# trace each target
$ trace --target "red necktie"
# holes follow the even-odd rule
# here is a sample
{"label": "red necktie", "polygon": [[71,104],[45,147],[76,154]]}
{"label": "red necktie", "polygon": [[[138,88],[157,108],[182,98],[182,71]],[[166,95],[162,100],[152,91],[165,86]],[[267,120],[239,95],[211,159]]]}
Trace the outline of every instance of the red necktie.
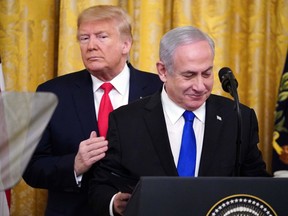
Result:
{"label": "red necktie", "polygon": [[108,117],[110,112],[113,111],[113,107],[112,106],[111,101],[108,94],[113,89],[113,85],[110,83],[105,83],[100,86],[104,91],[104,93],[101,99],[99,110],[98,119],[98,125],[100,136],[102,136],[106,137],[106,135],[108,128]]}

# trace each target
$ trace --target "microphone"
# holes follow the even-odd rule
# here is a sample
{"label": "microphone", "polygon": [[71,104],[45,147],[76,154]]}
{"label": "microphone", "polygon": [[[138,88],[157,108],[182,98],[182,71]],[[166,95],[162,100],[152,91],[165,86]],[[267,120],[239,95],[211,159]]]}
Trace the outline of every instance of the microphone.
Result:
{"label": "microphone", "polygon": [[234,173],[235,176],[240,176],[240,168],[242,163],[241,159],[241,155],[242,131],[242,120],[241,113],[240,104],[237,91],[238,83],[233,74],[231,69],[227,67],[223,67],[219,72],[219,78],[222,85],[223,90],[226,92],[230,93],[231,95],[234,99],[236,107],[237,115],[237,130],[236,151],[236,155]]}
{"label": "microphone", "polygon": [[236,91],[237,87],[238,87],[238,83],[236,79],[233,74],[231,69],[227,67],[223,67],[222,70],[221,68],[218,75],[224,91],[230,93],[233,98],[234,96],[233,92]]}

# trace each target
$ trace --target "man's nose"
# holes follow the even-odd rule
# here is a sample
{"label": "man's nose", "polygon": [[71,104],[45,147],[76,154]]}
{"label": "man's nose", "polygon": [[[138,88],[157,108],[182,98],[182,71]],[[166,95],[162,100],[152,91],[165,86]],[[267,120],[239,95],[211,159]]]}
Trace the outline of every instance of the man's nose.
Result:
{"label": "man's nose", "polygon": [[198,91],[203,91],[201,90],[205,89],[204,79],[200,76],[199,76],[195,78],[193,84],[193,88]]}
{"label": "man's nose", "polygon": [[88,49],[90,50],[94,50],[98,48],[97,39],[93,37],[90,37],[88,44]]}

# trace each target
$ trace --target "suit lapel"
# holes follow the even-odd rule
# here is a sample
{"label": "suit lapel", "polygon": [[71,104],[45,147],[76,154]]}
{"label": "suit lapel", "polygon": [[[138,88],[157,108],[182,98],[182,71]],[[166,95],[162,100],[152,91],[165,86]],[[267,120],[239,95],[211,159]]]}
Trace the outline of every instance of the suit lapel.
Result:
{"label": "suit lapel", "polygon": [[214,162],[214,155],[216,151],[217,145],[220,141],[220,132],[222,131],[223,119],[224,114],[220,104],[217,104],[213,95],[211,95],[207,101],[206,104],[206,112],[205,127],[203,143],[201,159],[200,164],[198,176],[199,175],[200,177],[202,173],[205,173],[206,169],[206,168],[211,167],[211,166]]}
{"label": "suit lapel", "polygon": [[[128,66],[130,70],[130,79],[129,83],[130,87],[129,92],[129,102],[137,100],[142,98],[143,97],[153,94],[156,90],[154,92],[153,89],[154,89],[159,85],[159,90],[162,83],[159,78],[159,84],[157,82],[156,83],[154,78],[151,80],[148,78],[152,76],[147,76],[147,72],[140,71],[136,69],[129,63],[128,62]],[[146,72],[146,76],[145,74]]]}
{"label": "suit lapel", "polygon": [[75,105],[78,118],[85,137],[84,136],[85,139],[89,138],[91,131],[95,130],[98,134],[97,122],[95,110],[94,99],[92,84],[92,81],[89,72],[85,70],[81,75],[85,77],[80,79],[75,80],[72,90],[72,98],[73,102]]}
{"label": "suit lapel", "polygon": [[143,82],[137,78],[137,70],[134,68],[133,68],[131,64],[128,64],[130,71],[130,79],[129,83],[130,87],[129,94],[129,102],[134,101],[141,98],[142,97],[143,87]]}
{"label": "suit lapel", "polygon": [[176,176],[178,175],[174,161],[167,132],[167,130],[164,115],[162,106],[160,93],[158,93],[152,96],[150,101],[147,105],[146,107],[148,111],[148,113],[145,117],[145,121],[147,125],[147,127],[151,135],[152,141],[156,152],[160,160],[162,165],[168,176]]}

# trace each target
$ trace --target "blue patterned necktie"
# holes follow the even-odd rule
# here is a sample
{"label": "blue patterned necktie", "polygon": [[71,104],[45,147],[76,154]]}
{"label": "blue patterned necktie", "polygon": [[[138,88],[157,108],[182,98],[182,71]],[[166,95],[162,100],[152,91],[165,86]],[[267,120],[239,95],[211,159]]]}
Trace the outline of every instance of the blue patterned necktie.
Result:
{"label": "blue patterned necktie", "polygon": [[194,132],[193,127],[193,121],[195,116],[193,112],[189,111],[185,111],[183,114],[185,121],[184,127],[183,130],[181,146],[179,158],[177,168],[179,176],[194,176],[195,171],[196,155],[196,141]]}

